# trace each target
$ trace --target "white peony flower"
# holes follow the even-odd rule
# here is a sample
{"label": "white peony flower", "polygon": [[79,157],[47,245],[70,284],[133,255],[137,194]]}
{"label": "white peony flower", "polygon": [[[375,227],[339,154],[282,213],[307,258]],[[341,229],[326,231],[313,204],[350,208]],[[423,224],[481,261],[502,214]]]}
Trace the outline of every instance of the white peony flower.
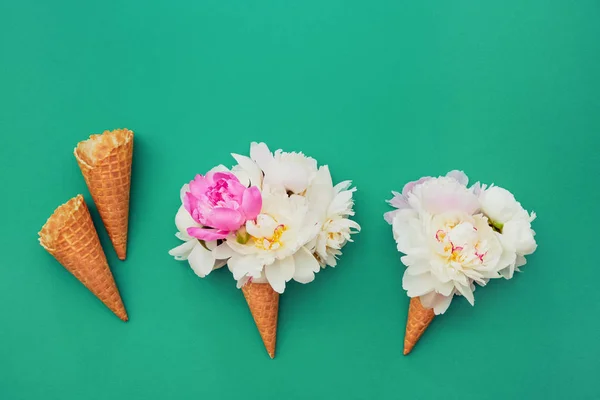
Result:
{"label": "white peony flower", "polygon": [[487,189],[484,185],[479,196],[482,211],[489,219],[491,224],[498,233],[504,248],[505,253],[504,258],[508,260],[506,267],[499,272],[507,279],[512,279],[515,270],[519,271],[518,267],[525,265],[526,261],[525,256],[533,253],[536,249],[537,245],[534,237],[535,233],[531,228],[531,223],[536,217],[535,213],[529,214],[515,198],[513,194],[504,188],[493,185]]}
{"label": "white peony flower", "polygon": [[328,167],[323,165],[319,170],[309,187],[306,194],[313,209],[322,223],[321,229],[314,241],[314,251],[322,267],[328,265],[333,267],[337,266],[337,257],[342,254],[341,249],[347,242],[352,241],[351,235],[360,231],[360,225],[347,217],[354,215],[352,197],[357,188],[348,189],[352,181],[344,181],[334,187]]}
{"label": "white peony flower", "polygon": [[468,178],[462,171],[451,171],[446,176],[436,178],[426,177],[406,185],[402,193],[394,193],[394,197],[389,203],[399,209],[385,215],[386,219],[392,222],[394,237],[397,242],[399,251],[405,254],[401,259],[407,267],[403,280],[403,287],[407,290],[410,297],[420,297],[425,307],[433,308],[436,314],[444,313],[455,294],[461,294],[473,305],[474,282],[484,286],[489,279],[501,277],[497,272],[509,263],[503,256],[503,249],[498,236],[489,225],[486,217],[478,213],[480,208],[479,200],[473,188],[467,188]]}
{"label": "white peony flower", "polygon": [[278,149],[273,155],[265,143],[253,143],[251,145],[250,157],[264,173],[264,183],[273,186],[282,185],[286,190],[296,194],[303,194],[314,177],[317,172],[317,163],[315,159],[306,156],[302,153],[293,152],[289,153]]}
{"label": "white peony flower", "polygon": [[240,288],[248,281],[268,283],[279,293],[283,293],[287,282],[292,279],[302,283],[312,282],[315,273],[319,271],[320,265],[309,249],[305,247],[315,236],[321,226],[309,208],[307,198],[299,195],[288,196],[285,186],[271,186],[265,182],[262,193],[263,205],[262,210],[255,221],[247,221],[246,226],[246,233],[226,239],[226,245],[215,248],[215,253],[218,258],[229,258],[228,265]]}
{"label": "white peony flower", "polygon": [[[187,232],[187,228],[192,227],[201,227],[192,218],[182,205],[177,212],[175,219],[175,223],[179,231],[176,233],[176,237],[184,242],[184,243],[170,250],[169,254],[177,260],[182,261],[187,260],[191,268],[199,277],[203,278],[214,270],[222,267],[226,264],[226,260],[216,259],[214,251],[217,247],[217,241],[210,241],[206,242],[189,236]],[[189,189],[189,184],[185,184],[180,191],[183,203],[183,196]]]}
{"label": "white peony flower", "polygon": [[479,196],[482,212],[489,218],[492,223],[501,225],[514,218],[518,218],[524,215],[528,215],[519,202],[517,202],[513,194],[506,189],[496,186],[492,186],[488,188],[483,188]]}
{"label": "white peony flower", "polygon": [[393,233],[398,245],[398,250],[405,254],[401,260],[407,267],[403,279],[403,286],[409,297],[420,297],[426,307],[433,308],[436,314],[444,313],[448,307],[454,294],[461,293],[473,306],[474,302],[474,281],[483,286],[489,279],[500,277],[497,271],[501,268],[502,246],[496,234],[488,224],[487,218],[480,214],[472,215],[463,211],[447,211],[436,215],[411,209],[402,209],[396,215],[393,221]]}

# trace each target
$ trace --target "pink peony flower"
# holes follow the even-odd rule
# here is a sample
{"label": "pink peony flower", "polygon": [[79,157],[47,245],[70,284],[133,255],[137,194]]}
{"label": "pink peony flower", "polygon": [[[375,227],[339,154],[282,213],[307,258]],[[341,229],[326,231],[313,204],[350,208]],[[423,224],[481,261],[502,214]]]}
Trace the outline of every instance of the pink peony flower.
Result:
{"label": "pink peony flower", "polygon": [[259,189],[254,186],[248,188],[241,184],[236,176],[229,172],[209,172],[205,176],[197,175],[189,185],[189,191],[184,194],[184,206],[194,220],[204,227],[191,227],[186,230],[189,235],[202,240],[209,241],[226,238],[230,233],[238,230],[249,220],[254,220],[260,212],[262,207],[262,198]]}

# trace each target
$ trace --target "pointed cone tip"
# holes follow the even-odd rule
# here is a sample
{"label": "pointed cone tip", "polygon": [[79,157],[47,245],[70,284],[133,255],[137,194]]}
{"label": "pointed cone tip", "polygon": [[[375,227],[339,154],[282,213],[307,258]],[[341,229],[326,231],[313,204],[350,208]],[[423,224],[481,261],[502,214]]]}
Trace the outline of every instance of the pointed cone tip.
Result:
{"label": "pointed cone tip", "polygon": [[279,293],[275,292],[268,283],[247,283],[242,289],[245,298],[266,350],[272,360],[275,357],[276,337],[278,313]]}

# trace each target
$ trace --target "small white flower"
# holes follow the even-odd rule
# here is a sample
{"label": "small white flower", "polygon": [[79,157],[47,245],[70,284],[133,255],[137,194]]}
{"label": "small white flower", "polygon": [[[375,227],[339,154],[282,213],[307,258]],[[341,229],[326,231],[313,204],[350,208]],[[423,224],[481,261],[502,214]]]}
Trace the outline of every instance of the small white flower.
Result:
{"label": "small white flower", "polygon": [[507,260],[507,266],[499,272],[507,279],[512,278],[515,270],[519,271],[518,267],[525,265],[526,261],[525,256],[533,253],[536,249],[537,245],[534,237],[535,233],[531,228],[531,223],[536,217],[535,213],[529,214],[515,198],[513,194],[506,189],[496,186],[492,186],[487,189],[484,185],[479,196],[482,211],[489,219],[492,226],[497,230],[505,252],[503,257]]}
{"label": "small white flower", "polygon": [[360,231],[360,225],[347,217],[354,216],[353,207],[354,203],[352,198],[356,188],[349,189],[352,181],[344,181],[334,187],[328,167],[321,167],[307,190],[307,196],[312,208],[322,222],[322,227],[316,238],[314,245],[314,250],[322,267],[328,265],[333,267],[337,266],[337,257],[342,254],[341,249],[351,240],[351,235]]}
{"label": "small white flower", "polygon": [[513,194],[506,189],[496,186],[492,186],[482,190],[479,196],[482,212],[495,224],[503,224],[524,214],[528,215],[519,202],[517,202]]}

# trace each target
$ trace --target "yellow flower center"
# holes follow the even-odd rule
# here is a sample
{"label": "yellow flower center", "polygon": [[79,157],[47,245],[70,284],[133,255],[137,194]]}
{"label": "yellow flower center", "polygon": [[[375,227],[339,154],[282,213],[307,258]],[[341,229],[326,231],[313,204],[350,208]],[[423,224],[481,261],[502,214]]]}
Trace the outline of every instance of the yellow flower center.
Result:
{"label": "yellow flower center", "polygon": [[273,250],[277,249],[282,246],[281,239],[282,234],[288,229],[285,225],[281,224],[276,227],[271,237],[270,238],[262,237],[254,238],[255,246],[260,249],[265,250]]}

